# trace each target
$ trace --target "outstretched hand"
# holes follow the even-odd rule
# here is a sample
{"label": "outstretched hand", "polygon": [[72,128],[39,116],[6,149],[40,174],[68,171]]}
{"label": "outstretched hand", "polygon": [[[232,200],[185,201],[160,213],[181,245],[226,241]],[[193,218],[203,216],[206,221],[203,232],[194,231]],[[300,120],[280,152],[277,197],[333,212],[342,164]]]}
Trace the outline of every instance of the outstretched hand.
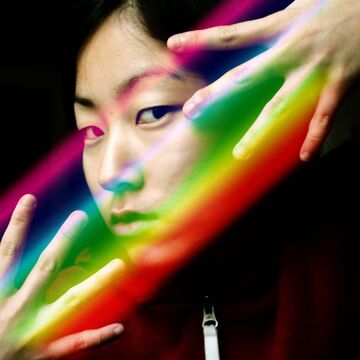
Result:
{"label": "outstretched hand", "polygon": [[264,108],[260,115],[234,149],[233,154],[236,158],[247,158],[252,147],[251,140],[259,125],[264,125],[273,120],[272,114],[279,115],[287,110],[286,99],[309,78],[314,71],[320,70],[323,75],[323,81],[308,129],[307,134],[300,151],[300,158],[304,161],[310,160],[323,144],[331,128],[335,114],[345,94],[360,73],[360,0],[296,0],[285,9],[261,19],[226,26],[222,26],[175,35],[168,39],[168,46],[172,51],[181,52],[194,47],[223,50],[240,48],[255,43],[262,42],[279,37],[274,46],[262,54],[233,69],[213,83],[195,93],[186,103],[183,108],[184,115],[191,118],[223,89],[246,78],[255,78],[266,70],[273,74],[281,74],[285,79],[284,84]]}
{"label": "outstretched hand", "polygon": [[122,261],[118,259],[114,260],[89,278],[69,290],[52,304],[44,304],[43,300],[46,290],[56,275],[72,242],[87,222],[87,215],[80,211],[76,211],[67,219],[53,239],[42,253],[38,261],[20,289],[8,296],[7,285],[13,273],[13,267],[17,259],[32,218],[36,205],[36,199],[30,195],[24,195],[17,205],[0,244],[0,360],[17,359],[31,360],[40,359],[56,359],[63,358],[77,351],[97,345],[116,337],[122,332],[122,324],[112,324],[99,329],[90,330],[64,337],[46,345],[38,343],[34,344],[33,339],[38,337],[44,330],[56,325],[85,304],[119,277],[124,267]]}

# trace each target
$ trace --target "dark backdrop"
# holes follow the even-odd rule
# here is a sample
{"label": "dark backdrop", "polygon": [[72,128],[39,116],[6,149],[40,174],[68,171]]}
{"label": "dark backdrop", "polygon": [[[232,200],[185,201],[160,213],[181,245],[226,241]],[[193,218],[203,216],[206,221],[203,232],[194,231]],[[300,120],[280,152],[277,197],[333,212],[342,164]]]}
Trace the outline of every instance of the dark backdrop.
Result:
{"label": "dark backdrop", "polygon": [[1,164],[0,191],[2,192],[39,160],[73,128],[73,121],[68,92],[64,91],[67,69],[69,61],[68,41],[71,37],[71,28],[68,21],[68,8],[72,1],[63,1],[59,2],[47,1],[28,2],[23,1],[1,2],[0,41],[1,46],[0,67],[0,93],[2,136],[0,143]]}

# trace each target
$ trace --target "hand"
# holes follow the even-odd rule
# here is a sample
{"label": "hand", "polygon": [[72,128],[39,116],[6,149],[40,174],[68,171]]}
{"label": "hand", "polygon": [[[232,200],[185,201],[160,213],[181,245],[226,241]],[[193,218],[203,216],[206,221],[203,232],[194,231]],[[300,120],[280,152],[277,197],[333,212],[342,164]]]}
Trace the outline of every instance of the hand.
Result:
{"label": "hand", "polygon": [[281,35],[275,45],[267,51],[232,70],[213,83],[197,92],[188,100],[183,109],[185,116],[192,118],[203,105],[215,98],[217,93],[232,83],[238,84],[245,77],[254,79],[268,70],[270,74],[278,73],[285,77],[285,83],[265,107],[255,122],[234,149],[233,153],[236,158],[247,158],[252,147],[251,140],[261,125],[267,125],[276,116],[286,112],[287,98],[307,80],[314,71],[321,70],[323,81],[313,111],[307,134],[300,151],[300,158],[304,161],[311,159],[325,140],[331,128],[335,113],[345,94],[360,73],[360,0],[295,0],[290,6],[279,12],[260,19],[227,26],[222,26],[175,35],[168,40],[168,46],[171,50],[179,52],[195,47],[214,49],[233,49],[273,38],[277,35]]}
{"label": "hand", "polygon": [[13,273],[12,267],[17,259],[36,207],[36,199],[31,195],[24,195],[18,203],[13,213],[0,245],[0,282],[1,287],[0,304],[0,360],[11,359],[56,359],[65,357],[75,352],[104,342],[114,338],[122,332],[122,324],[112,324],[96,330],[90,330],[64,337],[46,345],[35,344],[33,340],[73,312],[77,310],[97,294],[117,279],[123,270],[123,263],[119,260],[114,260],[92,276],[80,284],[72,288],[52,304],[43,304],[44,296],[47,288],[57,272],[72,241],[78,234],[87,222],[87,215],[80,211],[73,212],[43,252],[21,288],[10,296],[4,295],[7,291],[6,286]]}

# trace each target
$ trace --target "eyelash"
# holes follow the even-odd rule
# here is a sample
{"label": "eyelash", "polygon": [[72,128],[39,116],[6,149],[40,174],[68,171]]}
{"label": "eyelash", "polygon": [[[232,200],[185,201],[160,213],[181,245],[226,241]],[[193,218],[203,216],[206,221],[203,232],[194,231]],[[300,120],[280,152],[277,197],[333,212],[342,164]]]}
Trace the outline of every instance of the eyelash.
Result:
{"label": "eyelash", "polygon": [[[150,124],[159,121],[163,118],[170,113],[174,113],[182,110],[182,105],[166,105],[162,106],[157,106],[144,109],[139,112],[136,117],[136,125],[143,124]],[[80,130],[85,141],[95,141],[104,135],[104,131],[96,126],[89,126]],[[148,112],[152,112],[152,116],[156,119],[152,121],[147,121],[141,122],[141,116]]]}
{"label": "eyelash", "polygon": [[[157,106],[144,109],[139,112],[136,117],[136,123],[137,125],[142,124],[150,124],[159,121],[163,118],[170,113],[174,113],[182,110],[182,105],[165,105],[163,106]],[[153,117],[156,118],[152,121],[145,121],[141,122],[141,117],[147,112],[151,112]]]}

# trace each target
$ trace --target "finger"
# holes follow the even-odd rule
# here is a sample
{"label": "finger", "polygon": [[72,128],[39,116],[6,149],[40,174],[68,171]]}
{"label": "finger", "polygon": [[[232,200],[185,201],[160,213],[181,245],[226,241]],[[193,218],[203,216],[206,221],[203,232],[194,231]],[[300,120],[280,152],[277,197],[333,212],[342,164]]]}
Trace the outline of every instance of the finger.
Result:
{"label": "finger", "polygon": [[62,321],[69,319],[82,308],[106,289],[110,288],[114,283],[118,281],[120,276],[124,271],[125,267],[124,262],[119,259],[115,259],[109,263],[93,275],[81,283],[68,290],[65,294],[52,304],[45,307],[43,309],[39,314],[36,323],[26,336],[25,341],[26,343],[36,338],[37,339],[42,336],[50,336],[52,328]]}
{"label": "finger", "polygon": [[239,91],[242,89],[248,88],[260,82],[264,79],[274,76],[275,71],[273,67],[274,62],[273,57],[277,56],[277,53],[270,53],[263,56],[259,56],[242,64],[231,70],[211,84],[195,92],[185,103],[182,110],[184,115],[189,119],[194,119],[201,115],[205,107],[214,102],[222,96],[233,90]]}
{"label": "finger", "polygon": [[233,156],[237,159],[242,160],[246,160],[250,158],[255,150],[255,148],[264,143],[264,139],[271,134],[274,127],[281,121],[283,127],[287,125],[286,122],[290,117],[294,117],[294,100],[302,97],[302,101],[304,101],[304,107],[306,107],[305,102],[306,95],[302,89],[302,86],[311,76],[314,70],[310,67],[304,67],[290,74],[283,85],[263,109],[259,116],[239,142],[233,149]]}
{"label": "finger", "polygon": [[116,338],[123,333],[124,329],[123,325],[119,324],[113,324],[94,330],[88,330],[62,338],[51,343],[42,350],[35,358],[35,360],[56,359],[61,359],[76,353],[76,352],[94,347],[108,342]]}
{"label": "finger", "polygon": [[33,195],[27,194],[22,197],[19,201],[11,217],[11,219],[0,244],[0,278],[2,278],[12,265],[18,254],[24,241],[36,207],[36,199]]}
{"label": "finger", "polygon": [[342,82],[335,82],[326,86],[321,95],[315,112],[309,124],[309,129],[301,149],[300,152],[300,159],[303,161],[309,161],[319,149],[325,140],[331,129],[335,113],[343,97],[345,91],[345,87]]}
{"label": "finger", "polygon": [[277,76],[284,76],[291,70],[286,66],[286,62],[291,60],[284,61],[289,45],[289,41],[284,41],[274,46],[270,49],[241,64],[228,72],[211,84],[195,92],[186,102],[183,107],[183,112],[186,117],[190,119],[196,118],[202,113],[202,109],[210,103],[213,102],[223,95],[233,90],[240,91],[255,85],[260,82]]}
{"label": "finger", "polygon": [[16,296],[20,299],[20,303],[25,303],[30,301],[37,295],[42,294],[45,289],[47,284],[59,269],[72,242],[86,224],[87,222],[87,215],[81,211],[76,211],[72,213],[61,227],[53,239],[42,253],[34,268],[31,272]]}
{"label": "finger", "polygon": [[199,47],[209,49],[230,49],[237,48],[266,40],[271,38],[287,27],[293,20],[298,11],[294,9],[287,9],[262,18],[231,25],[219,26],[210,28],[203,30],[196,30],[174,35],[167,40],[167,45],[171,50],[180,52],[190,48]]}

